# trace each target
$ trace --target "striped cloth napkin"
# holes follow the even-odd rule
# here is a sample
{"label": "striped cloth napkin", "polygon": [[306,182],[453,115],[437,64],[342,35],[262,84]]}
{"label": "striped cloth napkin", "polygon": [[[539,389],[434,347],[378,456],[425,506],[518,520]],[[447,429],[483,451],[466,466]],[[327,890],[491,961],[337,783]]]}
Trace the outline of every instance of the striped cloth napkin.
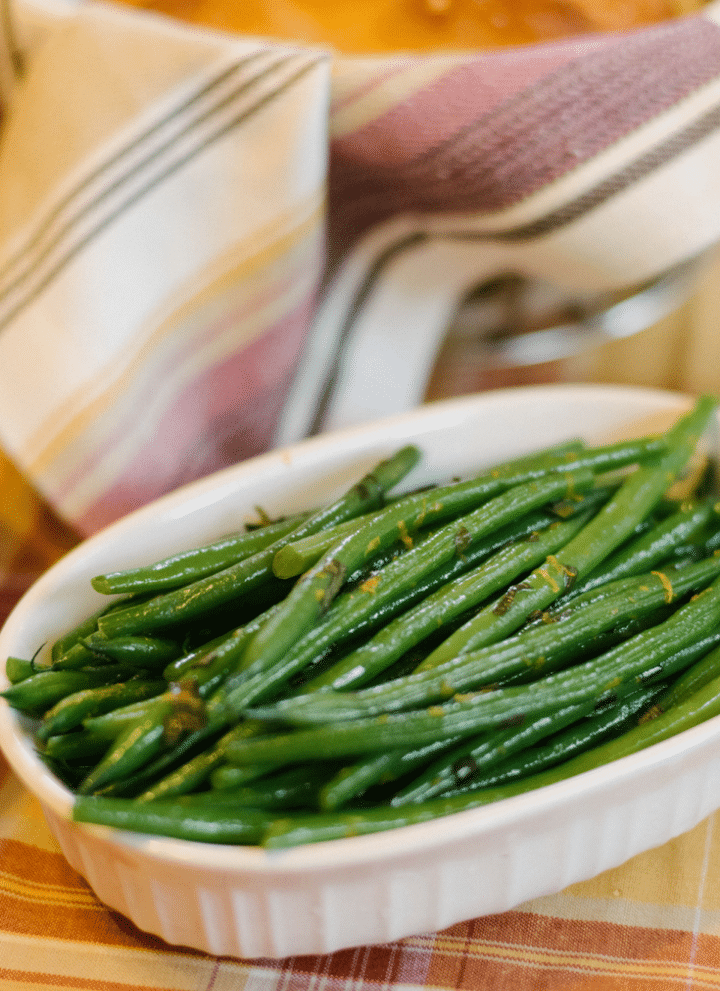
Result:
{"label": "striped cloth napkin", "polygon": [[63,518],[85,534],[177,485],[314,430],[344,426],[417,404],[449,318],[471,286],[507,270],[590,292],[633,286],[699,254],[720,239],[720,5],[714,2],[697,15],[624,35],[601,35],[495,52],[359,58],[192,28],[158,16],[91,2],[4,0],[0,145],[0,446]]}

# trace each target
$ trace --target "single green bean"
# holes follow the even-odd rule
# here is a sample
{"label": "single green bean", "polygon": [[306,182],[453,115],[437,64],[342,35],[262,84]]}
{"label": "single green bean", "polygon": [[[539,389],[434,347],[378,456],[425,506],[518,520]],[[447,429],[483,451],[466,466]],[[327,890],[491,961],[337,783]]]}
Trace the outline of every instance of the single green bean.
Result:
{"label": "single green bean", "polygon": [[139,805],[128,798],[77,797],[72,810],[73,819],[78,822],[89,822],[141,833],[204,842],[240,845],[258,845],[271,820],[271,815],[262,810],[230,807],[222,802],[212,806],[186,805],[173,801]]}
{"label": "single green bean", "polygon": [[311,514],[302,513],[265,524],[259,527],[230,534],[213,543],[183,551],[148,565],[111,572],[91,578],[91,585],[96,591],[106,594],[145,592],[162,592],[177,588],[211,575],[260,551],[295,530]]}
{"label": "single green bean", "polygon": [[110,742],[114,741],[131,726],[135,724],[139,719],[147,717],[151,713],[158,709],[155,705],[156,697],[124,704],[97,716],[87,716],[83,721],[83,728],[87,731]]}
{"label": "single green bean", "polygon": [[9,656],[6,662],[6,675],[10,684],[16,684],[33,675],[36,671],[33,661],[13,656]]}
{"label": "single green bean", "polygon": [[227,791],[232,793],[249,784],[260,781],[268,776],[282,771],[283,767],[278,768],[274,765],[256,765],[245,767],[237,767],[221,763],[211,771],[208,779],[211,789],[219,793]]}
{"label": "single green bean", "polygon": [[120,636],[110,640],[97,632],[82,640],[83,645],[93,652],[116,662],[123,662],[147,669],[156,670],[164,667],[179,656],[181,649],[177,641],[166,638],[143,636]]}
{"label": "single green bean", "polygon": [[[96,761],[106,753],[110,745],[109,741],[103,737],[86,730],[79,730],[56,735],[48,737],[40,754],[54,760],[73,762],[81,761],[84,765],[92,761]],[[76,787],[78,783],[80,779],[74,783]]]}
{"label": "single green bean", "polygon": [[124,681],[133,676],[137,670],[127,665],[110,665],[97,668],[88,668],[76,671],[58,671],[52,670],[40,671],[15,684],[11,684],[6,690],[0,693],[13,708],[32,715],[41,714],[70,693],[93,687],[98,687]]}

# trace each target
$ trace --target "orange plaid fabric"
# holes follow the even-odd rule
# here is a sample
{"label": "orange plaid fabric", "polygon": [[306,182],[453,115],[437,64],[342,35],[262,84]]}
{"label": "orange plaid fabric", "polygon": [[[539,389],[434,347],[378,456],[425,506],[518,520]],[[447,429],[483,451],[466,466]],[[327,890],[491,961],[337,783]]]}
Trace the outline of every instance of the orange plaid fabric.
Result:
{"label": "orange plaid fabric", "polygon": [[439,933],[421,934],[389,945],[352,949],[329,955],[246,961],[212,957],[192,950],[169,947],[102,906],[58,851],[43,822],[39,808],[1,762],[0,767],[0,989],[76,988],[113,991],[148,989],[207,991],[222,989],[286,991],[324,987],[328,991],[364,991],[368,989],[462,988],[471,991],[582,991],[659,991],[720,988],[720,971],[717,898],[710,894],[717,856],[711,820],[664,848],[642,855],[621,868],[558,895],[542,899],[505,914],[469,921]]}

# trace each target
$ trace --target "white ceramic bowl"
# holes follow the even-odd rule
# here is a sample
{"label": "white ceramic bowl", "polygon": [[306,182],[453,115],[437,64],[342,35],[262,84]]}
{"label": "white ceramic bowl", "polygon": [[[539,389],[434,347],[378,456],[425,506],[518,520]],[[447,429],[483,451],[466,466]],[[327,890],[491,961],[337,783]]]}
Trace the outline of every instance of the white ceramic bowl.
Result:
{"label": "white ceramic bowl", "polygon": [[[274,852],[154,838],[71,822],[72,797],[35,756],[26,723],[3,703],[0,709],[0,744],[17,775],[38,798],[67,859],[86,879],[103,902],[169,943],[194,947],[214,954],[253,957],[327,952],[436,930],[465,919],[507,910],[528,899],[558,890],[612,867],[693,827],[720,805],[720,719],[714,719],[643,752],[534,793],[441,820],[378,834]],[[91,576],[202,543],[232,528],[259,503],[270,511],[306,507],[339,492],[377,460],[406,441],[418,441],[426,457],[407,484],[442,479],[572,435],[597,440],[663,428],[690,404],[684,397],[652,390],[579,386],[524,388],[441,403],[372,425],[314,439],[260,457],[185,488],[120,521],[73,551],[41,578],[16,607],[0,635],[0,658],[31,655],[96,607],[98,598],[88,585]]]}

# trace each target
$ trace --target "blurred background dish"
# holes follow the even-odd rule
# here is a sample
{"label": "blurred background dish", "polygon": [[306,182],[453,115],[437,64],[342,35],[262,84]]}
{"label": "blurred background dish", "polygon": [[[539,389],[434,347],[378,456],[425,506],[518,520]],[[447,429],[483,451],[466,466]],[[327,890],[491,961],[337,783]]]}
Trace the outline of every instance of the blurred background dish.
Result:
{"label": "blurred background dish", "polygon": [[700,7],[702,0],[531,0],[336,0],[252,0],[237,4],[222,0],[128,0],[132,5],[169,14],[183,20],[231,31],[331,47],[343,53],[358,54],[403,51],[473,50],[536,42],[593,32],[622,31],[684,15]]}

